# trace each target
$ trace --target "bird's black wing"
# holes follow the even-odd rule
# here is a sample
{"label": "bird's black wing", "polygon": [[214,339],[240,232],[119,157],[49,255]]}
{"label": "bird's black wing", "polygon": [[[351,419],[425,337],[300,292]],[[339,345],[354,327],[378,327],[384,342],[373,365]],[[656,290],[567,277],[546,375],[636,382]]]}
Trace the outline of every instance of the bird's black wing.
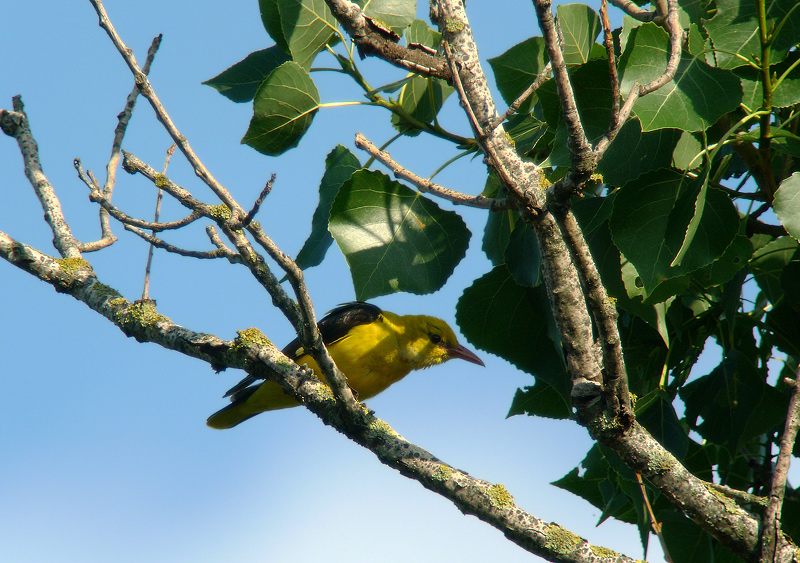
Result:
{"label": "bird's black wing", "polygon": [[[356,301],[340,305],[327,313],[316,325],[326,346],[344,337],[353,327],[374,322],[379,318],[382,312],[379,307],[365,302]],[[224,397],[233,396],[231,401],[236,401],[242,397],[247,398],[252,392],[242,393],[259,379],[249,375],[225,393]],[[305,352],[298,338],[294,338],[282,351],[290,359],[295,360]]]}

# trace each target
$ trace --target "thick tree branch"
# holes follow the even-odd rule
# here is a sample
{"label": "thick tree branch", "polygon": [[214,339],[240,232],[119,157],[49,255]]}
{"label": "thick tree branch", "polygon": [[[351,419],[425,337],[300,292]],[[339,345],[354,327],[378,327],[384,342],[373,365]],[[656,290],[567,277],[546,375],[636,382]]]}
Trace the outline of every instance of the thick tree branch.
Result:
{"label": "thick tree branch", "polygon": [[380,461],[451,501],[464,513],[476,516],[499,530],[510,539],[525,549],[552,561],[583,563],[599,563],[611,557],[618,563],[635,563],[632,559],[589,543],[559,526],[537,518],[520,509],[503,486],[477,479],[443,462],[430,453],[399,436],[389,425],[360,406],[344,420],[329,388],[314,377],[311,371],[290,361],[261,334],[253,329],[244,330],[233,343],[181,327],[157,312],[152,301],[130,303],[112,288],[99,282],[87,261],[79,259],[56,260],[12,239],[0,231],[0,256],[12,264],[48,283],[62,293],[68,293],[109,320],[127,335],[141,342],[150,342],[205,362],[218,371],[231,367],[242,369],[256,379],[270,379],[317,415],[327,424],[373,452]]}

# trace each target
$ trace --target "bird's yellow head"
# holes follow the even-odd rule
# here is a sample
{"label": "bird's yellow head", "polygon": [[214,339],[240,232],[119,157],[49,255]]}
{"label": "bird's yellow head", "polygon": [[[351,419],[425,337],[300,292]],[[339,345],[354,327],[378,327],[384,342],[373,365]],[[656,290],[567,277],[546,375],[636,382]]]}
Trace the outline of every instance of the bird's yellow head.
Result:
{"label": "bird's yellow head", "polygon": [[471,351],[458,343],[455,333],[446,322],[440,319],[424,315],[410,315],[402,317],[405,328],[403,354],[407,360],[415,365],[414,369],[419,369],[439,364],[454,358],[459,358],[483,366],[483,361]]}

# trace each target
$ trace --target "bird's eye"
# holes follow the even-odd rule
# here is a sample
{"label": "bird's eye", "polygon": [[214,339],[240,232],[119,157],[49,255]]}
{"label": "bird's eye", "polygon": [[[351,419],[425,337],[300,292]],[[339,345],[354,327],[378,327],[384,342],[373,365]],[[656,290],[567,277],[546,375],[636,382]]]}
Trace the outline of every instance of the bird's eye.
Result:
{"label": "bird's eye", "polygon": [[429,335],[430,341],[434,344],[438,344],[441,342],[442,338],[440,335],[436,334],[431,334]]}

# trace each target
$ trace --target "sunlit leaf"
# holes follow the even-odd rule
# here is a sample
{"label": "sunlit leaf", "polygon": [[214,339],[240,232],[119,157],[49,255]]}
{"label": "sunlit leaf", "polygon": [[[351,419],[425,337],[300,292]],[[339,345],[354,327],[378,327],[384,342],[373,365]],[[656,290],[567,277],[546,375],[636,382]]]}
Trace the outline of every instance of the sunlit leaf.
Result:
{"label": "sunlit leaf", "polygon": [[564,42],[564,58],[567,64],[577,65],[588,62],[595,40],[601,29],[600,18],[588,5],[574,3],[576,4],[562,4],[557,7],[557,15],[559,26]]}
{"label": "sunlit leaf", "polygon": [[203,82],[234,102],[240,103],[249,101],[253,99],[261,82],[278,67],[292,58],[279,47],[275,46],[251,53],[246,58],[230,67],[213,78]]}
{"label": "sunlit leaf", "polygon": [[417,5],[416,0],[356,0],[356,2],[363,10],[364,15],[377,21],[398,32],[412,23],[417,11]]}
{"label": "sunlit leaf", "polygon": [[[546,48],[542,37],[532,37],[512,47],[498,57],[487,59],[494,73],[496,84],[504,101],[509,105],[515,101],[534,81],[544,68],[547,62]],[[529,112],[533,101],[535,101],[536,96],[532,96],[521,105],[519,111],[523,113]]]}
{"label": "sunlit leaf", "polygon": [[281,28],[293,60],[308,72],[316,55],[332,37],[338,24],[324,0],[278,0]]}
{"label": "sunlit leaf", "polygon": [[319,106],[320,100],[316,87],[306,71],[294,62],[286,62],[275,70],[260,84],[254,99],[254,114],[242,142],[269,156],[277,156],[296,146],[309,127]]}
{"label": "sunlit leaf", "polygon": [[786,229],[788,233],[796,239],[800,239],[800,172],[796,172],[791,176],[783,181],[774,196],[773,206],[776,214],[781,223]]}
{"label": "sunlit leaf", "polygon": [[329,226],[331,234],[344,255],[350,268],[357,298],[361,300],[401,291],[419,294],[431,293],[441,288],[465,254],[469,241],[470,233],[460,216],[454,212],[442,210],[435,203],[380,172],[367,170],[356,171],[341,187],[331,207]]}

